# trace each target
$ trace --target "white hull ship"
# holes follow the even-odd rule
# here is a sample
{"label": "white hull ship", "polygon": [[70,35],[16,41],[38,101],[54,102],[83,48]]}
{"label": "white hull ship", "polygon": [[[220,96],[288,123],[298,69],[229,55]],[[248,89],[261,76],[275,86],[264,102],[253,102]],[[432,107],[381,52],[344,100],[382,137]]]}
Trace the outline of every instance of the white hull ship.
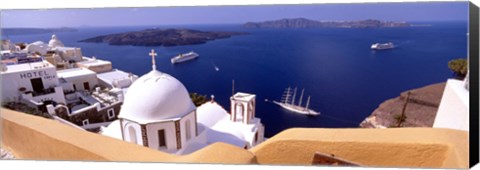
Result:
{"label": "white hull ship", "polygon": [[382,43],[384,44],[376,43],[371,45],[371,49],[376,50],[381,50],[390,49],[394,48],[394,47],[393,43],[389,42],[387,43]]}
{"label": "white hull ship", "polygon": [[191,52],[183,54],[180,54],[172,58],[171,61],[172,64],[188,61],[194,59],[196,59],[199,55],[196,53],[192,51]]}
{"label": "white hull ship", "polygon": [[288,87],[285,92],[282,98],[282,100],[281,102],[275,101],[273,101],[273,103],[278,105],[285,109],[286,109],[293,112],[302,114],[310,116],[313,116],[320,115],[320,112],[317,112],[311,109],[309,109],[310,97],[311,96],[308,97],[307,102],[305,107],[302,107],[302,100],[304,92],[304,89],[302,89],[302,90],[298,105],[295,105],[295,98],[297,89],[295,87],[295,89],[292,97],[292,92],[290,87]]}

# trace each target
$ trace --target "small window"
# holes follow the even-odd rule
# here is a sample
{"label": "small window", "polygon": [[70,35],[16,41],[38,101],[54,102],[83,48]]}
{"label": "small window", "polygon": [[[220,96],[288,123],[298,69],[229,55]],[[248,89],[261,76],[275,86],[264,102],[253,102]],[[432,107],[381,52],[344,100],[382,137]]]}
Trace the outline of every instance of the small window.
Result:
{"label": "small window", "polygon": [[89,121],[90,120],[86,119],[82,121],[83,126],[88,125],[89,125]]}
{"label": "small window", "polygon": [[241,103],[237,103],[236,105],[235,103],[235,110],[236,108],[235,112],[236,110],[235,116],[236,114],[236,119],[240,119],[243,120],[243,117],[244,107]]}
{"label": "small window", "polygon": [[84,82],[83,85],[84,86],[84,90],[90,90],[90,86],[88,82]]}
{"label": "small window", "polygon": [[115,117],[115,112],[113,108],[112,108],[107,111],[108,117],[108,119],[111,119]]}
{"label": "small window", "polygon": [[162,130],[158,130],[158,139],[159,147],[166,147],[165,131],[164,129],[160,129]]}
{"label": "small window", "polygon": [[129,141],[133,143],[137,144],[136,132],[133,126],[129,126],[128,128],[129,136]]}

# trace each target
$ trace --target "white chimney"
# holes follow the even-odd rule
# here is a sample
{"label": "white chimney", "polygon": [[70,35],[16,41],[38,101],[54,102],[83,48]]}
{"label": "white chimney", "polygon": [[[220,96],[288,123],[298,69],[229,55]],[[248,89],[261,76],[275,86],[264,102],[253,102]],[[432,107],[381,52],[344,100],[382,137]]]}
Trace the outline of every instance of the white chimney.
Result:
{"label": "white chimney", "polygon": [[47,112],[51,115],[55,115],[56,114],[54,106],[51,104],[50,104],[46,106]]}

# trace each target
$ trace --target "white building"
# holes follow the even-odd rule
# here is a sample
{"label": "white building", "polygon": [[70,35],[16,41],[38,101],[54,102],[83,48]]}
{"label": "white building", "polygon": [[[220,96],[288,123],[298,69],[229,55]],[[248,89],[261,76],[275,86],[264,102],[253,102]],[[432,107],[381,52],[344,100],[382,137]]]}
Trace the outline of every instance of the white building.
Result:
{"label": "white building", "polygon": [[57,54],[65,61],[73,61],[77,62],[82,61],[83,58],[82,53],[80,48],[74,47],[57,47],[55,48],[56,54]]}
{"label": "white building", "polygon": [[436,128],[445,128],[469,131],[469,92],[466,86],[466,82],[468,86],[468,74],[466,81],[462,81],[453,79],[448,80],[443,93],[442,97],[435,119],[433,127]]}
{"label": "white building", "polygon": [[0,49],[2,51],[16,51],[19,49],[15,46],[16,45],[10,42],[12,41],[8,40],[1,40]]}
{"label": "white building", "polygon": [[71,90],[75,91],[80,90],[92,90],[95,88],[94,87],[98,86],[98,81],[96,73],[90,70],[83,68],[72,68],[74,69],[69,69],[61,70],[57,71],[58,77],[64,79],[64,80],[69,83],[64,83],[67,84],[64,88],[66,90]]}
{"label": "white building", "polygon": [[196,135],[195,115],[196,109],[190,98],[186,88],[176,79],[167,74],[154,70],[149,73],[141,77],[136,81],[132,85],[127,93],[119,115],[120,123],[123,130],[122,132],[124,140],[167,152],[173,152],[184,147],[186,143]]}
{"label": "white building", "polygon": [[83,57],[84,60],[81,61],[76,64],[79,67],[86,68],[93,71],[97,73],[101,73],[111,71],[112,69],[112,63],[109,61],[108,61],[97,59],[94,57],[90,58],[86,57]]}
{"label": "white building", "polygon": [[28,53],[40,53],[41,55],[45,55],[50,48],[48,45],[41,41],[37,41],[32,43],[31,43],[26,46],[24,50]]}
{"label": "white building", "polygon": [[[2,85],[2,101],[7,102],[9,104],[21,106],[25,104],[30,107],[48,113],[52,116],[77,125],[85,129],[95,131],[100,127],[117,119],[126,90],[138,76],[118,70],[112,70],[110,62],[91,58],[83,57],[80,48],[70,47],[64,47],[64,45],[54,34],[48,45],[40,41],[29,44],[24,50],[5,50],[1,51],[1,56],[2,60],[0,65],[1,75],[4,82],[9,82]],[[10,48],[9,41],[2,41],[2,48]],[[104,86],[98,82],[108,80],[104,83],[112,86]],[[101,72],[102,76],[98,76],[96,72]],[[99,77],[106,78],[101,80]],[[42,54],[41,56],[36,53]]]}
{"label": "white building", "polygon": [[134,81],[138,79],[138,76],[134,75],[135,74],[125,72],[121,70],[115,69],[114,69],[110,71],[97,74],[97,78],[99,79],[99,83],[100,85],[111,89],[115,88],[122,89],[128,89],[128,88]]}
{"label": "white building", "polygon": [[50,39],[48,46],[53,49],[54,48],[60,47],[64,47],[64,44],[57,38],[55,34],[54,33],[51,37],[51,41]]}
{"label": "white building", "polygon": [[[231,115],[213,100],[204,104],[197,108],[195,107],[190,98],[187,90],[182,83],[175,78],[165,73],[157,71],[155,67],[155,61],[152,57],[153,66],[153,70],[137,79],[129,88],[126,94],[119,116],[119,120],[114,122],[107,127],[102,129],[102,134],[155,149],[170,153],[183,154],[187,154],[216,142],[224,142],[244,148],[249,148],[256,145],[264,140],[264,128],[259,119],[255,117],[255,95],[243,93],[237,93],[231,98],[233,106]],[[151,56],[157,55],[152,51]]]}
{"label": "white building", "polygon": [[65,103],[65,99],[63,89],[59,84],[55,67],[46,61],[37,62],[3,66],[5,67],[1,72],[1,76],[4,83],[2,87],[2,101],[11,101],[20,102],[21,100],[42,105],[42,102],[47,102]]}
{"label": "white building", "polygon": [[230,98],[231,104],[230,114],[220,105],[213,100],[198,107],[197,112],[199,131],[199,136],[206,135],[206,143],[211,144],[215,142],[222,142],[231,144],[243,148],[250,148],[264,141],[264,127],[260,119],[255,117],[255,95],[251,94],[238,92]]}

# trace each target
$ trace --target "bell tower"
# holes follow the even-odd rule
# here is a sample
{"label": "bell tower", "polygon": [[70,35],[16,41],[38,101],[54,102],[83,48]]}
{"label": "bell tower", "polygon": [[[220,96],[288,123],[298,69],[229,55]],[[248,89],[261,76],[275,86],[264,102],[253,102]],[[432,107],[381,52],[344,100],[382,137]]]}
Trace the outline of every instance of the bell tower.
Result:
{"label": "bell tower", "polygon": [[255,116],[255,100],[256,96],[252,94],[238,92],[230,98],[231,100],[231,115],[230,120],[234,122],[242,122],[245,124],[249,124],[251,121]]}

